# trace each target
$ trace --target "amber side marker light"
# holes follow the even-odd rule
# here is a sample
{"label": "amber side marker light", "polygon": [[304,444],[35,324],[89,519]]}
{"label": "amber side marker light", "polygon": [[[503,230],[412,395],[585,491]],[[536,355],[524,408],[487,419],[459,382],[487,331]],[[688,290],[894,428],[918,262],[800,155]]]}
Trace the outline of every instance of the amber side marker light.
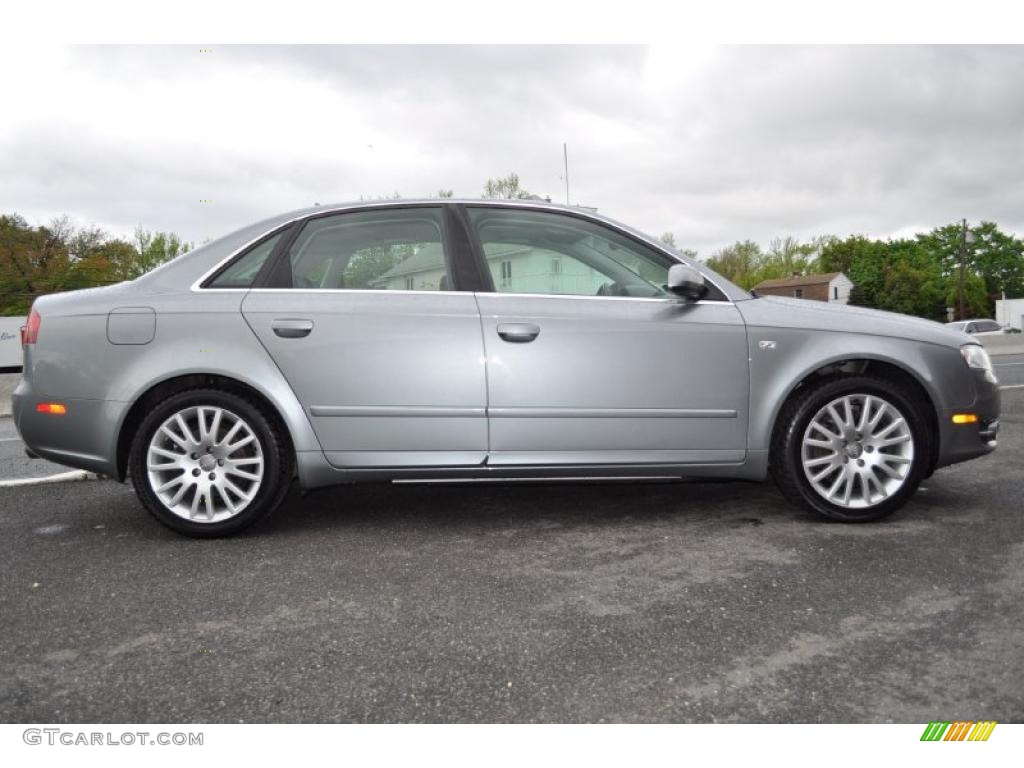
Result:
{"label": "amber side marker light", "polygon": [[957,413],[952,416],[953,423],[958,425],[969,424],[973,424],[978,422],[978,416],[975,414],[967,414]]}
{"label": "amber side marker light", "polygon": [[38,403],[36,407],[37,412],[50,414],[53,415],[65,415],[67,411],[65,404],[55,403]]}

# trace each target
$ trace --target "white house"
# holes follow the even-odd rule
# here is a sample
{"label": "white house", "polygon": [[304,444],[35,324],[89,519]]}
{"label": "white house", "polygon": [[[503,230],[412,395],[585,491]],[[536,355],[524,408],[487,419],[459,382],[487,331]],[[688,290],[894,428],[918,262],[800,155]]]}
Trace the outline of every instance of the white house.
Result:
{"label": "white house", "polygon": [[[504,292],[582,295],[595,295],[608,281],[608,277],[577,260],[547,249],[515,244],[485,244],[485,253],[496,289]],[[398,290],[446,290],[441,249],[437,243],[418,247],[415,253],[371,282],[372,287]]]}

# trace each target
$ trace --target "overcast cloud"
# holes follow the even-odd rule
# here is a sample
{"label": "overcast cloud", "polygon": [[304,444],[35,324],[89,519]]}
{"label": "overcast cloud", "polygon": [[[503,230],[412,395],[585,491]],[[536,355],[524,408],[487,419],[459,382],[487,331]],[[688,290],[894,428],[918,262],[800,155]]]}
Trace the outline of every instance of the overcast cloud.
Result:
{"label": "overcast cloud", "polygon": [[1005,229],[1024,234],[1024,47],[693,48],[682,43],[678,48],[594,47],[215,47],[210,54],[193,47],[68,48],[4,57],[6,114],[0,122],[0,212],[18,212],[36,224],[62,213],[122,235],[137,225],[176,232],[197,243],[274,213],[301,206],[392,194],[421,197],[449,187],[458,196],[477,197],[486,179],[516,171],[529,191],[564,202],[562,141],[569,144],[571,199],[654,234],[672,230],[680,247],[695,248],[704,257],[733,240],[826,234],[901,235],[957,220],[995,220]]}

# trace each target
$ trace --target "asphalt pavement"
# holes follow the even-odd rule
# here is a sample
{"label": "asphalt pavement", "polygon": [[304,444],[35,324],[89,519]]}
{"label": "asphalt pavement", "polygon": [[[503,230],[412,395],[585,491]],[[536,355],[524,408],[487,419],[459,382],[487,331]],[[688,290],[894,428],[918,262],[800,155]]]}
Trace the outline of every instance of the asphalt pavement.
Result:
{"label": "asphalt pavement", "polygon": [[992,359],[995,370],[1001,386],[1007,387],[1017,387],[1024,388],[1024,354],[1016,355],[994,356]]}
{"label": "asphalt pavement", "polygon": [[[988,457],[937,472],[904,510],[882,523],[854,526],[830,523],[788,506],[770,484],[656,483],[441,486],[383,485],[337,488],[288,499],[283,509],[245,535],[221,541],[190,541],[162,528],[141,509],[129,487],[107,480],[0,488],[0,722],[460,721],[895,722],[965,719],[1024,721],[1024,390],[1005,390],[1000,450]],[[0,443],[2,478],[23,471],[16,441]],[[0,422],[0,436],[12,437],[9,421]]]}

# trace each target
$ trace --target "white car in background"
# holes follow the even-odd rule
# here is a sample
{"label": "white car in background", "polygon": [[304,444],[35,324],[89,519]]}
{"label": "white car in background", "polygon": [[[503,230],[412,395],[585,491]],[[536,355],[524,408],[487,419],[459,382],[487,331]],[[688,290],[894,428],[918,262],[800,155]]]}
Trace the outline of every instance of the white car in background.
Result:
{"label": "white car in background", "polygon": [[969,320],[956,321],[945,324],[949,327],[960,330],[973,336],[977,336],[1000,335],[1010,333],[1020,333],[1017,329],[1010,327],[1004,327],[994,320],[984,319]]}
{"label": "white car in background", "polygon": [[23,316],[18,317],[0,317],[0,373],[13,373],[20,372],[22,365],[22,350],[20,329],[25,323],[27,319]]}

